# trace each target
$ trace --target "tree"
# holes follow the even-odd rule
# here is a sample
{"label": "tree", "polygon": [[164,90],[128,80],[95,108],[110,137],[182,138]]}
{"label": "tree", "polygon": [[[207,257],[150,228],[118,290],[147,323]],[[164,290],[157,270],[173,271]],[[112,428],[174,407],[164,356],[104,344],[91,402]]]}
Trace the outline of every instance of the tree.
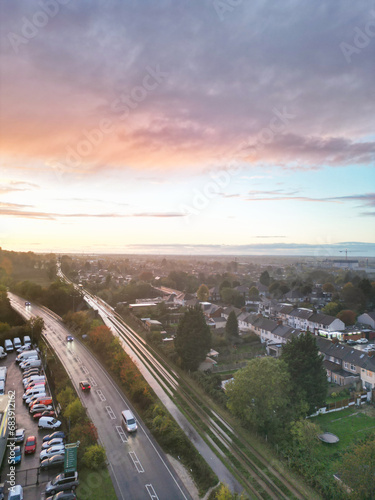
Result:
{"label": "tree", "polygon": [[323,284],[322,289],[324,292],[329,293],[333,293],[335,291],[335,287],[330,282],[326,282],[328,283]]}
{"label": "tree", "polygon": [[101,468],[104,464],[106,459],[106,453],[104,448],[97,444],[87,447],[82,459],[87,468],[96,470]]}
{"label": "tree", "polygon": [[337,318],[344,322],[346,326],[353,325],[355,324],[356,320],[356,313],[353,311],[348,309],[340,311],[337,315]]}
{"label": "tree", "polygon": [[226,335],[228,338],[233,337],[238,337],[239,333],[238,325],[238,321],[236,315],[234,311],[231,311],[228,317],[225,328]]}
{"label": "tree", "polygon": [[325,315],[326,314],[333,316],[336,316],[343,308],[343,307],[340,303],[336,302],[330,302],[323,307],[322,311]]}
{"label": "tree", "polygon": [[210,293],[208,288],[207,285],[203,284],[202,283],[197,291],[197,296],[200,302],[205,302],[208,300]]}
{"label": "tree", "polygon": [[269,274],[267,270],[266,270],[260,275],[259,282],[266,286],[269,286],[271,281]]}
{"label": "tree", "polygon": [[85,409],[82,405],[82,404],[78,398],[76,398],[71,402],[64,408],[62,412],[65,418],[71,420],[72,425],[77,424],[75,423],[82,422],[86,417],[86,413]]}
{"label": "tree", "polygon": [[32,343],[38,343],[44,328],[44,321],[41,317],[37,316],[38,317],[34,317],[27,321],[25,325],[25,329],[29,334],[31,338]]}
{"label": "tree", "polygon": [[309,331],[293,338],[283,346],[281,359],[285,362],[292,381],[293,391],[293,399],[296,405],[304,400],[307,404],[307,414],[311,414],[318,408],[324,405],[327,394],[328,386],[327,375],[323,365],[323,356],[319,354],[318,348],[314,337]]}
{"label": "tree", "polygon": [[198,368],[199,364],[204,360],[211,346],[211,332],[209,327],[206,323],[202,310],[198,305],[193,308],[189,308],[181,319],[177,329],[175,341],[175,347],[177,352],[180,357],[185,368],[194,371]]}
{"label": "tree", "polygon": [[345,484],[350,487],[351,491],[350,498],[361,500],[373,500],[375,497],[375,434],[372,434],[362,441],[358,442],[355,446],[351,446],[349,451],[343,456],[341,470],[341,476]]}
{"label": "tree", "polygon": [[259,290],[254,286],[252,286],[249,291],[249,297],[251,300],[255,300],[259,299]]}
{"label": "tree", "polygon": [[251,359],[247,366],[234,373],[234,380],[227,384],[226,392],[228,399],[227,406],[233,414],[240,418],[244,424],[255,428],[266,435],[270,433],[277,437],[278,430],[285,433],[285,429],[292,419],[293,410],[290,405],[290,390],[291,386],[290,377],[285,363],[281,360],[269,357]]}
{"label": "tree", "polygon": [[220,292],[223,302],[231,304],[235,306],[236,307],[240,307],[244,306],[245,302],[245,300],[242,294],[236,290],[231,288],[222,288]]}

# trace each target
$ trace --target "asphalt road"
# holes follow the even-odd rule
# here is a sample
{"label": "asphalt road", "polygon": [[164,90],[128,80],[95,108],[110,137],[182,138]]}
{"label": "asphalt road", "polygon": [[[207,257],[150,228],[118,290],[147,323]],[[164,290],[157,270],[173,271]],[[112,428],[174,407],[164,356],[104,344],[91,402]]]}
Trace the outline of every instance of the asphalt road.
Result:
{"label": "asphalt road", "polygon": [[[46,324],[45,335],[46,339],[58,355],[68,372],[91,419],[98,430],[99,440],[106,450],[109,465],[109,469],[117,495],[119,499],[131,499],[174,500],[191,498],[164,454],[156,444],[130,404],[110,378],[106,372],[91,354],[79,341],[67,342],[66,337],[70,333],[60,321],[47,309],[33,305],[25,308],[25,303],[21,298],[9,293],[12,306],[22,314],[27,319],[33,316],[41,316]],[[121,412],[129,407],[138,420],[138,432],[128,435],[121,424]],[[79,387],[80,380],[88,380],[91,384],[92,388],[90,393],[82,393]],[[101,479],[99,472],[92,480],[93,484]],[[87,490],[87,499],[93,498]],[[80,494],[86,494],[81,488]]]}

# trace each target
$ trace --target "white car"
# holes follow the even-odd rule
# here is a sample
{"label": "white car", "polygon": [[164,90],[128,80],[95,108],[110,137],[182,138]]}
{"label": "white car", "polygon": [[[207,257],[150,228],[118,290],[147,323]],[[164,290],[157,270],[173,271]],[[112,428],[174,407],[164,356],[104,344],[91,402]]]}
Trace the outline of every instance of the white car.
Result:
{"label": "white car", "polygon": [[23,500],[23,489],[21,485],[15,485],[10,488],[8,494],[8,500]]}
{"label": "white car", "polygon": [[51,440],[46,442],[43,442],[42,446],[42,450],[47,449],[53,446],[58,446],[64,444],[62,438],[55,438]]}
{"label": "white car", "polygon": [[59,445],[55,445],[45,450],[41,451],[40,456],[40,460],[42,460],[46,458],[48,458],[54,455],[64,455],[65,453],[65,447],[64,443]]}
{"label": "white car", "polygon": [[368,343],[368,339],[364,338],[361,338],[357,340],[357,344],[366,344]]}

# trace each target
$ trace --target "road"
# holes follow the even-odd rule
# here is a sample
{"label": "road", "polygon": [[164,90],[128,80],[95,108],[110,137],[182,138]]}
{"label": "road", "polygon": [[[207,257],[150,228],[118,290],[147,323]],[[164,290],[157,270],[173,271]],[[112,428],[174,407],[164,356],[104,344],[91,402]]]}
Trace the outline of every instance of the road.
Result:
{"label": "road", "polygon": [[[45,308],[33,305],[26,307],[23,299],[13,294],[8,293],[11,304],[24,318],[29,319],[34,316],[40,316],[46,325],[45,338],[55,351],[65,367],[85,406],[91,419],[98,430],[99,440],[106,450],[110,472],[118,499],[150,499],[154,500],[185,499],[191,498],[165,456],[139,418],[131,404],[127,401],[106,372],[86,348],[76,339],[72,342],[67,342],[66,337],[69,332],[54,313]],[[129,407],[138,420],[138,431],[134,434],[128,435],[121,424],[121,412]],[[90,393],[82,393],[79,388],[80,380],[89,380],[92,388]]]}

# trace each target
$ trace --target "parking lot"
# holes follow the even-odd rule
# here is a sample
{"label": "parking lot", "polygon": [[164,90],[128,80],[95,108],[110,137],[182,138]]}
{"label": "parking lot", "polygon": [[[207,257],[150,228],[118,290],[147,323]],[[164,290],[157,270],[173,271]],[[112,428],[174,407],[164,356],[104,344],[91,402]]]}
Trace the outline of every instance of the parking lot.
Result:
{"label": "parking lot", "polygon": [[[5,395],[10,391],[15,391],[15,404],[16,422],[17,428],[25,428],[25,440],[30,436],[36,436],[37,440],[36,450],[34,454],[25,455],[24,451],[25,441],[22,443],[16,443],[21,446],[22,454],[21,462],[16,465],[16,484],[20,484],[24,489],[24,500],[40,500],[45,498],[44,492],[46,483],[53,477],[60,472],[59,470],[43,471],[39,472],[39,466],[40,462],[39,457],[41,451],[42,441],[43,437],[53,431],[38,429],[38,421],[33,419],[29,412],[28,407],[23,401],[22,397],[24,392],[24,388],[22,382],[22,372],[15,360],[17,352],[9,353],[7,358],[0,360],[0,366],[8,367],[5,389]],[[4,457],[1,470],[1,482],[5,483],[5,492],[8,491],[9,484],[8,484],[10,468],[8,460],[9,456],[9,448]]]}

